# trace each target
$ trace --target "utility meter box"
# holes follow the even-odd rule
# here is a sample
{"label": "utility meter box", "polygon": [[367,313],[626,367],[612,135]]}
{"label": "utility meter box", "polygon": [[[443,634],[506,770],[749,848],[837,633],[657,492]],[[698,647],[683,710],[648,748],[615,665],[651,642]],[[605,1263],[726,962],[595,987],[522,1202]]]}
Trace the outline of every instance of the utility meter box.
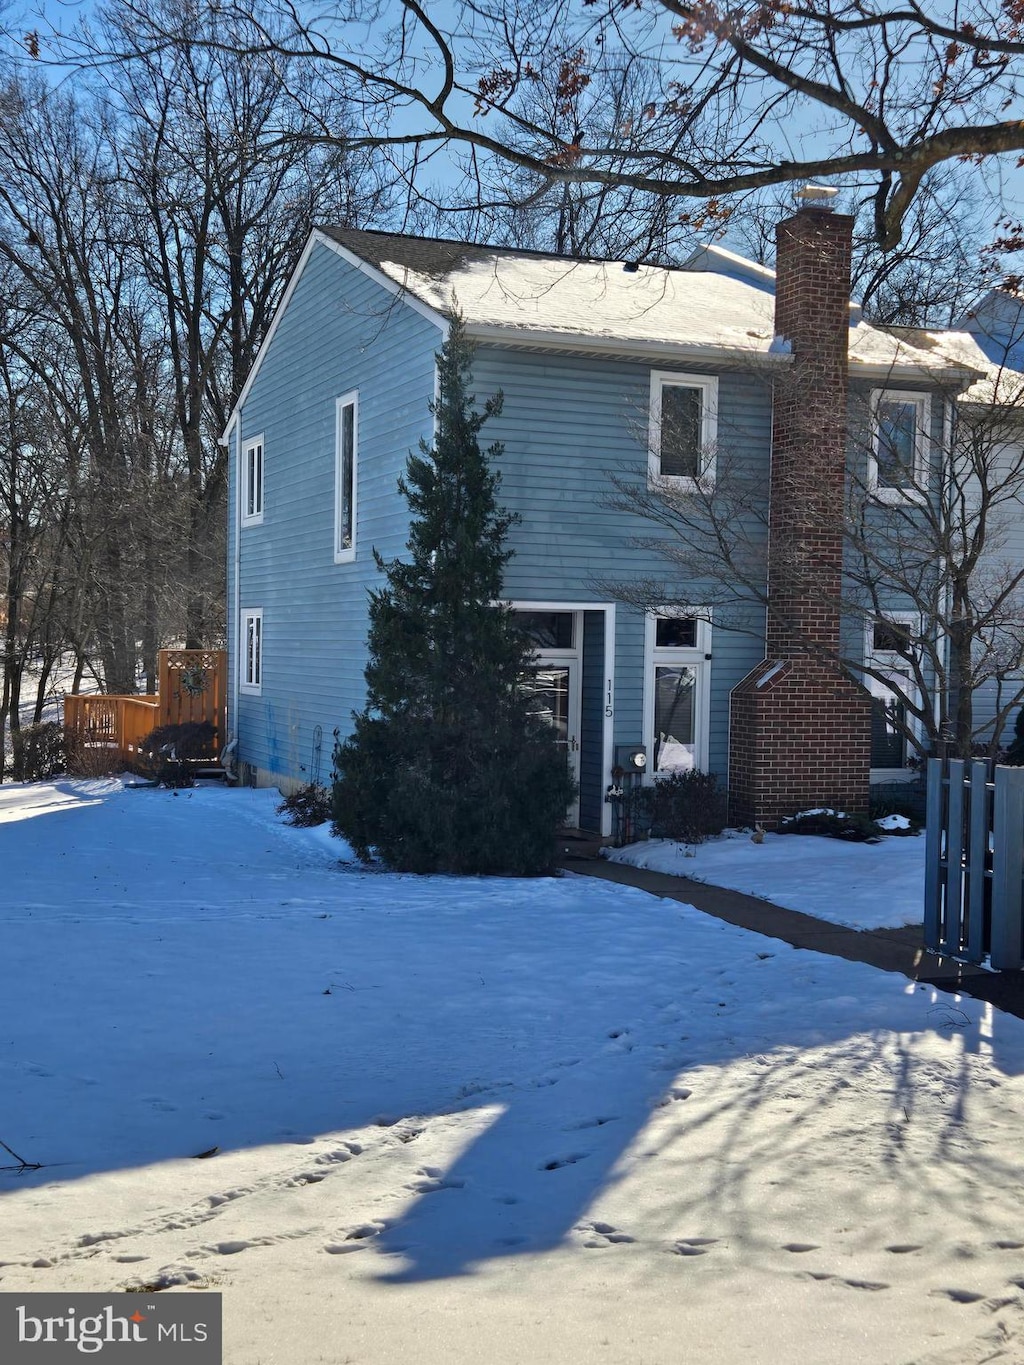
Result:
{"label": "utility meter box", "polygon": [[624,772],[636,774],[646,771],[648,759],[646,747],[642,745],[617,745],[615,751],[615,762],[617,767],[621,768]]}

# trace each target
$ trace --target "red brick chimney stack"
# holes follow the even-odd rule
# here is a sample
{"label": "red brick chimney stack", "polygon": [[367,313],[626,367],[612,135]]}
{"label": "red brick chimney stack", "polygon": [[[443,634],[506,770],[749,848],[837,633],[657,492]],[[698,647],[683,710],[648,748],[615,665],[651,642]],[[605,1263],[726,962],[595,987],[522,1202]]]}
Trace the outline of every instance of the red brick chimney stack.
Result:
{"label": "red brick chimney stack", "polygon": [[867,810],[870,755],[870,700],[865,690],[845,676],[835,661],[840,641],[845,471],[846,463],[850,269],[853,219],[810,202],[777,227],[775,332],[790,344],[792,363],[775,383],[769,524],[768,607],[765,660],[734,689],[732,699],[729,782],[732,820],[774,827],[782,816],[822,802],[856,813]]}

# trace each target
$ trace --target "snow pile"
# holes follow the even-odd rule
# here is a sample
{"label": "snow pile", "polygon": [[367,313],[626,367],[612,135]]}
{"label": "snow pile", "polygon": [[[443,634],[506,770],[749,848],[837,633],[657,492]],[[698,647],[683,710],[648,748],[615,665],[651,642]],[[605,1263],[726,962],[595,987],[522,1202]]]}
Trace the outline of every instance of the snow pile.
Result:
{"label": "snow pile", "polygon": [[[1017,1360],[1024,1325],[1024,1241],[1017,1192],[1024,1186],[1024,1023],[867,967],[803,952],[714,920],[674,902],[583,877],[523,881],[397,877],[338,864],[339,844],[322,831],[291,830],[273,813],[276,793],[122,791],[117,783],[0,788],[0,866],[4,867],[0,1138],[42,1170],[0,1173],[0,1290],[219,1289],[225,1295],[225,1365],[958,1365]],[[877,849],[786,838],[790,872],[807,845],[826,844],[833,859],[862,855],[898,874],[899,860],[920,841],[892,840]],[[711,854],[772,858],[781,839],[702,847],[690,864]]]}

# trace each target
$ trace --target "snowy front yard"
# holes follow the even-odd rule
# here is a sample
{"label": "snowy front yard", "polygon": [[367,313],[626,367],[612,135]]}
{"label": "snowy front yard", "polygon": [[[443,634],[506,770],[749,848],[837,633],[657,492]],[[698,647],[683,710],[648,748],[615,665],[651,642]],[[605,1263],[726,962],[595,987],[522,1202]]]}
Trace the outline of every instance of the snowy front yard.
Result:
{"label": "snowy front yard", "polygon": [[224,1293],[225,1365],[535,1364],[661,1365],[1022,1362],[1024,1319],[1024,1024],[986,1006],[738,930],[673,902],[583,877],[523,882],[387,876],[338,865],[339,843],[277,822],[272,792],[122,790],[117,783],[0,787],[0,1138],[42,1171],[0,1174],[0,1290],[211,1287]]}

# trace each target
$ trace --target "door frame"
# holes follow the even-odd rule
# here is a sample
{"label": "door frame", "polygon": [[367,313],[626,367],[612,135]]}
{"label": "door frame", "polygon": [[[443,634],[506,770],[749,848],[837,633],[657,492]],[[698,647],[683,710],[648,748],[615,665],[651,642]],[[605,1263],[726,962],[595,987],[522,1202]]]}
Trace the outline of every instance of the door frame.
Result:
{"label": "door frame", "polygon": [[[603,682],[603,704],[601,750],[601,771],[607,781],[611,781],[615,711],[616,603],[557,599],[537,599],[516,598],[507,600],[505,605],[516,611],[537,611],[570,612],[576,614],[576,648],[570,652],[579,662],[580,720],[582,729],[582,682],[585,663],[583,645],[584,612],[600,612],[604,613]],[[600,833],[606,838],[612,833],[612,806],[604,801],[602,808]],[[566,655],[567,651],[547,651],[547,656]],[[539,657],[545,655],[545,651],[537,651]]]}

